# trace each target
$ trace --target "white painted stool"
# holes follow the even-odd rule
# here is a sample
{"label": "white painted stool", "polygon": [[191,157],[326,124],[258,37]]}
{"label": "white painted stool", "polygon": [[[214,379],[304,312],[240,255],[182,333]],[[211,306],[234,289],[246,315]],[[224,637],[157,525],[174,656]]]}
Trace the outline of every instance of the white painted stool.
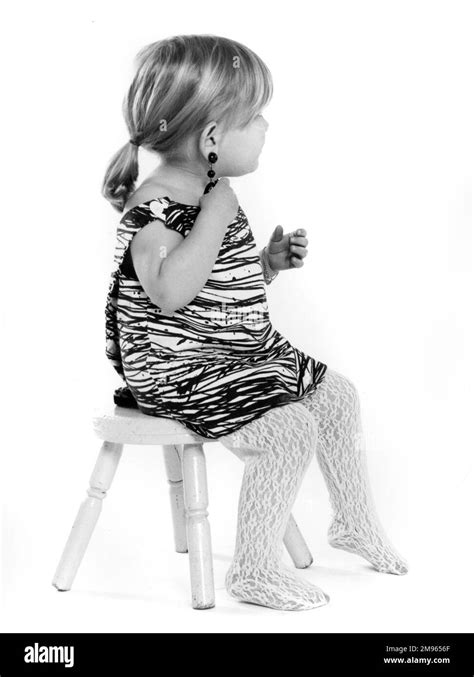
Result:
{"label": "white painted stool", "polygon": [[[92,474],[86,497],[80,507],[52,582],[59,591],[70,590],[100,514],[103,500],[110,487],[121,457],[124,445],[159,445],[163,447],[166,470],[170,487],[171,507],[174,530],[175,550],[180,553],[189,552],[192,600],[192,605],[196,610],[215,607],[215,597],[210,528],[207,516],[208,499],[206,466],[203,444],[220,441],[201,437],[193,433],[177,421],[145,415],[137,409],[113,406],[109,412],[93,417],[94,431],[103,443]],[[313,558],[291,514],[285,534],[284,543],[296,567],[302,569],[311,565]]]}

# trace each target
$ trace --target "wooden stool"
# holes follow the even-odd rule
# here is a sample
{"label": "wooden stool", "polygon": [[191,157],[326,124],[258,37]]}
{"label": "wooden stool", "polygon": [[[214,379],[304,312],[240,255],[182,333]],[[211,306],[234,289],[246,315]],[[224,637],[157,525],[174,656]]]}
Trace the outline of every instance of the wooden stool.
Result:
{"label": "wooden stool", "polygon": [[[100,514],[103,501],[110,487],[121,457],[124,445],[162,445],[164,452],[165,464],[169,485],[176,552],[189,553],[192,600],[192,605],[196,610],[215,607],[215,597],[210,528],[207,509],[208,505],[207,476],[203,444],[220,441],[201,437],[193,433],[177,421],[145,415],[140,410],[111,405],[111,411],[95,416],[93,420],[94,431],[103,443],[91,476],[87,496],[81,504],[52,582],[59,592],[70,590]],[[283,541],[296,568],[304,568],[311,565],[313,558],[291,514]]]}

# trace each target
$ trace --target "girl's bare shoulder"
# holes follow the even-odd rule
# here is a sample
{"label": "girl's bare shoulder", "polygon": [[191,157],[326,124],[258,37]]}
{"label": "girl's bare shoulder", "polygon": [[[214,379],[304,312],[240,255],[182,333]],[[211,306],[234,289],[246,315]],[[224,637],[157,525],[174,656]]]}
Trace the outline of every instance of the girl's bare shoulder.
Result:
{"label": "girl's bare shoulder", "polygon": [[168,190],[165,184],[154,182],[144,182],[129,198],[124,207],[124,213],[139,205],[154,199],[168,196]]}

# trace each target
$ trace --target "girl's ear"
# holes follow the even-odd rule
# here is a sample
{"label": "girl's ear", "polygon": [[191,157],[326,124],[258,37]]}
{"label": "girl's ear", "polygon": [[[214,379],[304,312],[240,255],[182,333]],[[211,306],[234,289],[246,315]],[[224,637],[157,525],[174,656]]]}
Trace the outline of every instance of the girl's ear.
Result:
{"label": "girl's ear", "polygon": [[202,132],[200,136],[199,145],[199,150],[204,156],[207,162],[208,155],[211,151],[217,153],[218,153],[218,147],[217,138],[218,134],[216,134],[218,125],[216,121],[212,121],[206,125]]}

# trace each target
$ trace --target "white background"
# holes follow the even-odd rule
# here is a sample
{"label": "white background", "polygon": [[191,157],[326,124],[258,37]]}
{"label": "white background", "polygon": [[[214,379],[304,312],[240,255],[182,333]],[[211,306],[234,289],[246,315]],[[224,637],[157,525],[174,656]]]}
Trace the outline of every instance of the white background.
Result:
{"label": "white background", "polygon": [[[5,417],[2,438],[3,631],[154,632],[167,631],[389,632],[473,631],[472,545],[473,269],[472,233],[473,101],[472,4],[465,2],[246,2],[115,2],[10,3],[3,29],[3,215],[2,391]],[[298,574],[322,587],[332,597],[329,606],[294,614],[235,602],[224,591],[224,575],[233,552],[238,495],[244,465],[220,444],[206,445],[217,607],[200,613],[191,608],[187,556],[174,553],[167,487],[160,448],[127,447],[71,592],[60,595],[50,583],[101,446],[91,429],[92,408],[109,401],[120,380],[105,357],[104,306],[113,260],[114,235],[119,216],[99,193],[108,160],[129,136],[120,111],[136,52],[145,44],[177,33],[214,33],[240,40],[260,54],[272,71],[276,91],[266,116],[270,124],[258,171],[231,182],[261,247],[278,223],[287,231],[305,227],[310,249],[303,269],[284,272],[267,290],[273,325],[295,345],[350,378],[359,389],[372,485],[383,525],[412,568],[405,577],[377,573],[360,557],[331,549],[325,539],[330,517],[328,495],[315,458],[293,509],[316,563]],[[144,177],[155,161],[140,149]]]}

